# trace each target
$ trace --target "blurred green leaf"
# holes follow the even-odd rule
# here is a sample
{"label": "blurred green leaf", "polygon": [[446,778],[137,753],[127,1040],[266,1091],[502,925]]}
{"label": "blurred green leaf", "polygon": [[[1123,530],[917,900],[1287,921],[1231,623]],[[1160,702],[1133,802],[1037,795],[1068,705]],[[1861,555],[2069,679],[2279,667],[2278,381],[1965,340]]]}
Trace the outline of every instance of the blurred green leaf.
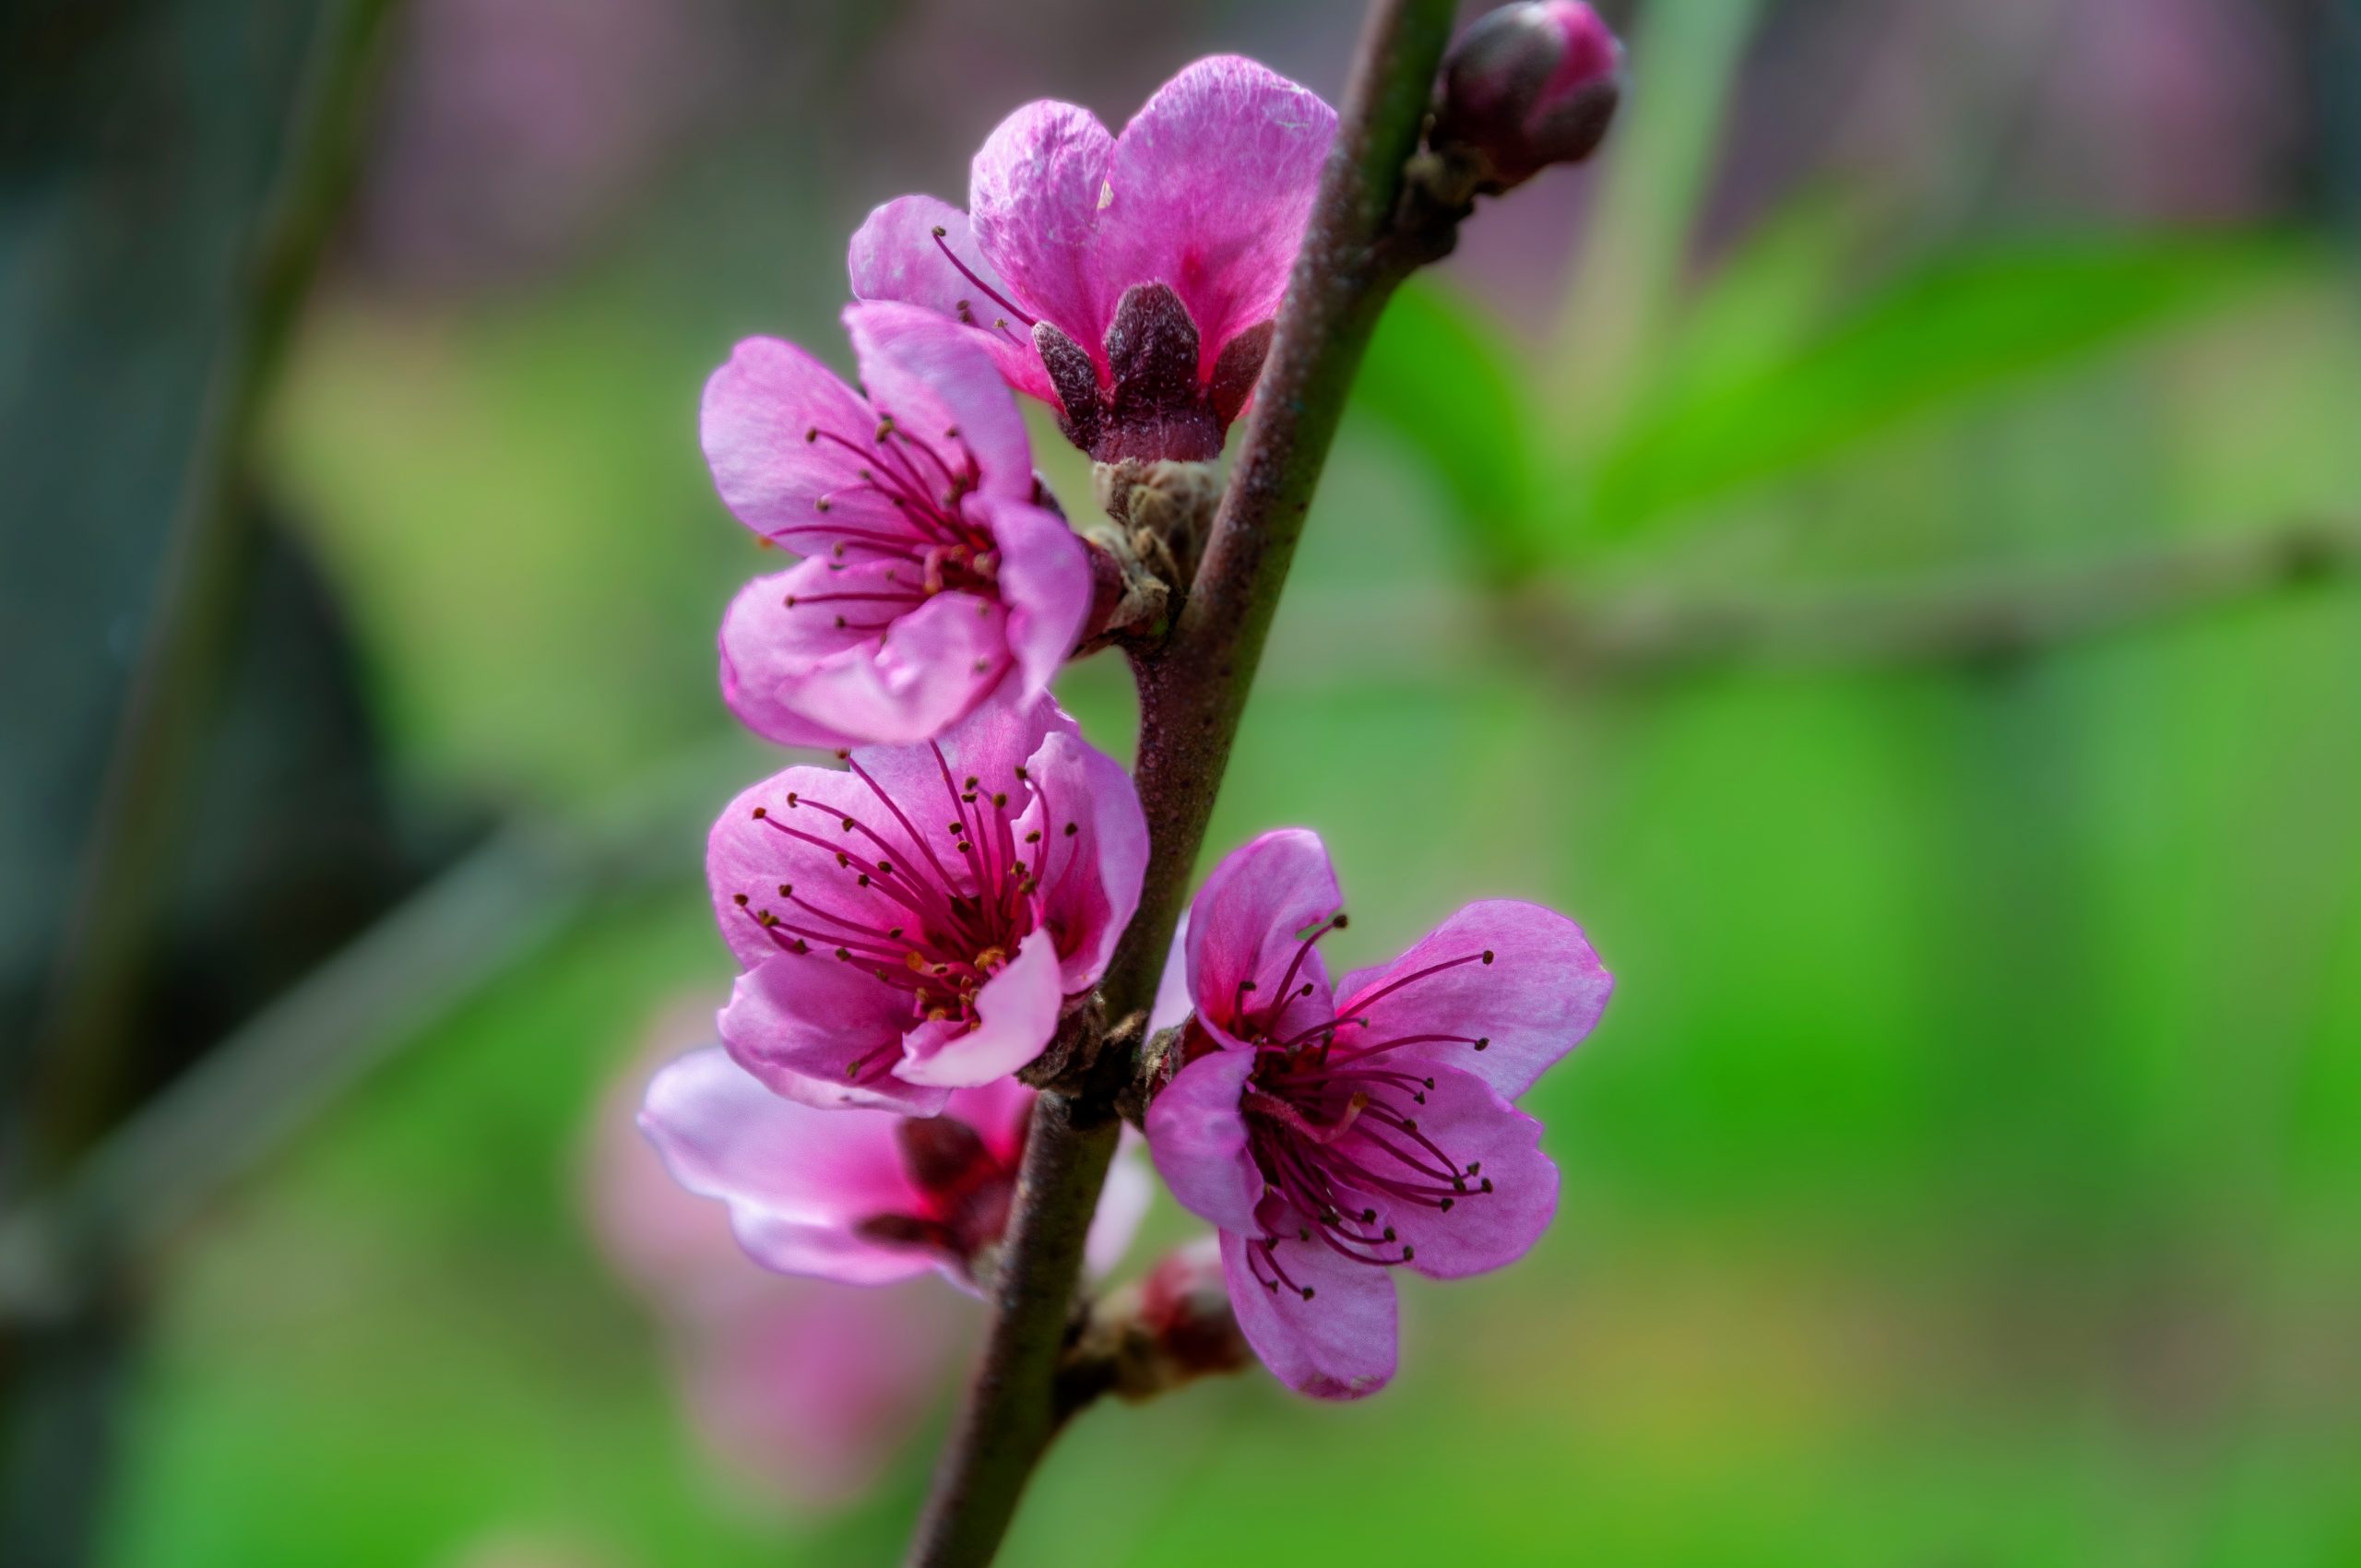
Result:
{"label": "blurred green leaf", "polygon": [[1979,396],[2013,379],[2068,364],[2180,323],[2285,274],[2296,253],[2273,240],[2175,238],[2060,242],[1941,260],[1894,283],[1812,339],[1730,384],[1711,376],[1689,397],[1652,398],[1599,457],[1586,532],[1613,535],[1726,491],[1809,466],[1914,416]]}
{"label": "blurred green leaf", "polygon": [[1381,422],[1430,467],[1454,504],[1447,522],[1489,576],[1512,579],[1530,572],[1544,552],[1533,525],[1532,390],[1517,354],[1500,330],[1473,302],[1440,282],[1414,279],[1392,303],[1368,351],[1355,391],[1353,411]]}

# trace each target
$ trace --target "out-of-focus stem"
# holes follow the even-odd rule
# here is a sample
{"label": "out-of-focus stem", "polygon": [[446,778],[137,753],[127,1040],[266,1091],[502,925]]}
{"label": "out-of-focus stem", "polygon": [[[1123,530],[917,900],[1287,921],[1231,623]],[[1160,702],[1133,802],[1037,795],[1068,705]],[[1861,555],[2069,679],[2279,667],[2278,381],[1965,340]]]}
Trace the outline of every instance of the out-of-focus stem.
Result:
{"label": "out-of-focus stem", "polygon": [[1336,137],[1238,457],[1198,574],[1167,642],[1134,655],[1143,716],[1136,778],[1152,845],[1140,906],[1101,988],[1114,1046],[1038,1099],[989,1340],[967,1403],[947,1445],[908,1560],[920,1568],[967,1568],[992,1559],[1028,1478],[1060,1423],[1055,1374],[1073,1318],[1082,1242],[1120,1127],[1113,1106],[1138,1040],[1127,1025],[1148,1005],[1308,506],[1370,335],[1394,285],[1427,252],[1399,244],[1392,230],[1453,18],[1453,0],[1376,0],[1370,12]]}

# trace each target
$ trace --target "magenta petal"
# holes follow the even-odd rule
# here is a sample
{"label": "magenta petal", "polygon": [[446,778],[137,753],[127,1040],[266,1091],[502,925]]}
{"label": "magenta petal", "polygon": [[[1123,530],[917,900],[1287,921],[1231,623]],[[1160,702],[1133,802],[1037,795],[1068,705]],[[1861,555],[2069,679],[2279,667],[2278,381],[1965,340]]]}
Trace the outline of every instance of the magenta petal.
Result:
{"label": "magenta petal", "polygon": [[1045,692],[1076,645],[1092,605],[1095,588],[1085,548],[1063,520],[1045,509],[1026,503],[999,502],[983,508],[1001,556],[997,582],[1007,614],[1006,639],[1024,682],[1020,694],[1027,698]]}
{"label": "magenta petal", "polygon": [[[1542,1123],[1509,1104],[1490,1086],[1473,1075],[1437,1065],[1429,1070],[1434,1086],[1415,1111],[1419,1133],[1462,1167],[1476,1166],[1480,1173],[1447,1212],[1402,1202],[1380,1194],[1368,1194],[1382,1226],[1391,1226],[1416,1253],[1408,1266],[1432,1278],[1455,1278],[1500,1268],[1521,1258],[1539,1239],[1555,1215],[1560,1182],[1556,1166],[1538,1150]],[[1369,1169],[1387,1169],[1382,1153],[1357,1151]],[[1406,1142],[1400,1133],[1387,1133],[1398,1146]]]}
{"label": "magenta petal", "polygon": [[1127,284],[1160,280],[1174,287],[1197,325],[1204,372],[1208,374],[1222,346],[1242,330],[1274,315],[1288,280],[1335,127],[1335,113],[1314,94],[1250,60],[1224,55],[1199,61],[1166,83],[1124,129],[1109,161],[1099,230],[1099,264],[1103,277]]}
{"label": "magenta petal", "polygon": [[1055,1031],[1063,995],[1054,939],[1046,927],[1026,935],[1013,960],[983,984],[975,996],[976,1024],[953,1037],[915,1030],[904,1041],[908,1053],[893,1072],[908,1083],[943,1087],[972,1087],[1012,1074],[1038,1057]]}
{"label": "magenta petal", "polygon": [[881,1212],[919,1212],[922,1201],[906,1174],[896,1134],[896,1116],[872,1111],[820,1111],[778,1099],[718,1049],[697,1051],[663,1069],[650,1084],[639,1121],[678,1181],[693,1192],[726,1200],[742,1246],[766,1268],[872,1285],[922,1274],[934,1265],[922,1252],[876,1246],[859,1238],[860,1221]]}
{"label": "magenta petal", "polygon": [[939,1112],[946,1097],[940,1087],[914,1085],[894,1075],[909,1012],[908,996],[857,966],[816,952],[779,955],[740,976],[717,1023],[730,1057],[776,1095],[815,1106],[890,1109],[908,1115],[930,1116]]}
{"label": "magenta petal", "polygon": [[[1213,872],[1191,906],[1189,934],[1189,984],[1202,1020],[1225,1031],[1234,1020],[1241,981],[1253,981],[1258,990],[1245,994],[1248,1011],[1267,1004],[1300,946],[1298,933],[1330,918],[1343,900],[1327,851],[1317,835],[1304,828],[1268,831],[1225,859]],[[1298,974],[1320,986],[1325,980],[1315,949]]]}
{"label": "magenta petal", "polygon": [[[1023,324],[1012,318],[1004,330],[992,325],[1007,315],[1006,307],[991,296],[1011,292],[974,242],[967,213],[930,196],[907,196],[877,208],[852,238],[848,257],[852,293],[859,300],[900,301],[932,310],[955,321],[973,323],[961,328],[990,353],[1007,384],[1026,394],[1054,405],[1057,397]],[[946,246],[973,277],[965,276],[943,253]],[[931,232],[938,226],[946,231],[939,243]]]}
{"label": "magenta petal", "polygon": [[1112,312],[1095,251],[1098,216],[1113,140],[1093,114],[1074,105],[1044,101],[1020,107],[997,127],[975,158],[971,171],[971,221],[977,244],[1009,284],[1015,303],[1055,323],[1104,365],[1103,333]]}
{"label": "magenta petal", "polygon": [[1277,1261],[1296,1286],[1313,1290],[1310,1301],[1282,1283],[1275,1289],[1259,1279],[1247,1250],[1257,1243],[1224,1229],[1220,1239],[1225,1278],[1239,1325],[1260,1359],[1281,1381],[1300,1394],[1325,1399],[1357,1399],[1377,1392],[1390,1381],[1396,1364],[1398,1332],[1395,1290],[1388,1270],[1347,1260],[1318,1242],[1295,1240],[1300,1219],[1283,1205],[1276,1205],[1285,1228],[1276,1245]]}
{"label": "magenta petal", "polygon": [[[1424,1034],[1488,1038],[1481,1052],[1463,1044],[1430,1043],[1406,1048],[1399,1055],[1415,1054],[1475,1074],[1513,1099],[1588,1034],[1599,1019],[1612,989],[1612,980],[1577,924],[1551,909],[1517,900],[1490,900],[1466,906],[1391,964],[1350,974],[1338,991],[1340,1014],[1369,1017],[1368,1028],[1339,1032],[1340,1051],[1390,1038]],[[1462,963],[1370,1001],[1363,1000],[1390,983],[1431,966],[1489,951],[1494,961]]]}
{"label": "magenta petal", "polygon": [[860,487],[860,457],[830,441],[808,439],[814,429],[834,433],[858,445],[869,441],[875,424],[867,405],[829,369],[797,346],[772,338],[744,339],[706,384],[701,417],[702,442],[718,492],[730,511],[749,528],[801,553],[817,553],[847,528],[908,536],[912,531],[898,511],[876,492]]}
{"label": "magenta petal", "polygon": [[892,587],[882,578],[896,564],[866,560],[845,573],[833,573],[825,558],[814,557],[788,571],[757,577],[741,588],[725,613],[718,639],[721,694],[733,713],[754,732],[777,744],[834,749],[848,742],[843,733],[789,705],[803,679],[831,660],[873,657],[876,634],[836,625],[839,605],[826,601],[808,602],[809,596],[834,591],[870,591]]}
{"label": "magenta petal", "polygon": [[[985,702],[929,744],[857,750],[851,759],[931,835],[962,814],[959,795],[968,777],[991,781],[993,787],[1006,790],[1024,784],[1021,771],[1050,732],[1079,735],[1079,728],[1046,694],[1027,700],[998,700],[1003,694],[995,693],[995,700]],[[939,841],[949,850],[948,835]]]}
{"label": "magenta petal", "polygon": [[957,1119],[976,1131],[993,1156],[1006,1165],[1014,1165],[1024,1146],[1036,1091],[1005,1075],[985,1084],[953,1090],[942,1114]]}
{"label": "magenta petal", "polygon": [[1014,826],[1018,842],[1038,830],[1043,917],[1062,932],[1063,990],[1078,995],[1097,981],[1136,909],[1148,852],[1147,828],[1133,781],[1121,766],[1069,732],[1048,733],[1026,767],[1037,800]]}
{"label": "magenta petal", "polygon": [[892,444],[891,456],[899,456],[914,481],[937,493],[948,488],[951,479],[923,453],[908,453],[908,443],[920,444],[954,470],[961,467],[960,447],[973,455],[979,476],[979,494],[1009,502],[1025,501],[1034,493],[1035,481],[1028,438],[1016,404],[990,354],[956,321],[915,305],[881,302],[851,304],[843,313],[872,408],[877,415],[893,419],[904,434]]}
{"label": "magenta petal", "polygon": [[1156,1168],[1182,1206],[1227,1231],[1256,1232],[1255,1212],[1265,1186],[1249,1149],[1247,1127],[1240,1111],[1240,1098],[1256,1061],[1252,1051],[1216,1051],[1188,1064],[1155,1097],[1144,1123]]}

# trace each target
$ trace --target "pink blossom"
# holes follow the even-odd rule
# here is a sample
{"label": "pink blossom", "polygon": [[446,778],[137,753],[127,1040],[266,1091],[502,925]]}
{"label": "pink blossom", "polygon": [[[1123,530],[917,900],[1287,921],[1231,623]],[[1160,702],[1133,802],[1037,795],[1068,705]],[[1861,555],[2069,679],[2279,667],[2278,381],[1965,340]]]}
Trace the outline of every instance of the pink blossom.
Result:
{"label": "pink blossom", "polygon": [[1019,700],[1041,695],[1078,639],[1093,592],[1085,550],[1057,514],[1044,507],[1021,417],[990,359],[968,333],[927,310],[883,303],[848,307],[845,316],[868,396],[864,398],[801,349],[772,338],[747,339],[706,385],[701,419],[704,447],[722,500],[755,533],[806,556],[796,567],[752,581],[730,606],[719,634],[725,698],[747,725],[783,745],[912,744],[931,739],[1002,691]]}
{"label": "pink blossom", "polygon": [[1394,1266],[1446,1279],[1499,1268],[1524,1255],[1555,1213],[1558,1172],[1538,1149],[1540,1123],[1511,1102],[1589,1032],[1604,1009],[1612,982],[1577,925],[1547,909],[1506,900],[1466,906],[1391,963],[1330,982],[1317,943],[1346,923],[1337,883],[1321,839],[1305,829],[1267,833],[1225,860],[1195,898],[1180,945],[1195,1011],[1181,1051],[1186,1063],[1151,1104],[1145,1125],[1156,1165],[1180,1203],[1220,1229],[1224,1272],[1240,1327],[1261,1359],[1290,1387],[1324,1398],[1358,1398],[1385,1385],[1396,1364]]}
{"label": "pink blossom", "polygon": [[[880,1110],[823,1110],[781,1098],[718,1048],[691,1052],[659,1072],[648,1087],[638,1122],[682,1186],[727,1203],[736,1237],[747,1253],[768,1269],[860,1285],[884,1284],[935,1271],[970,1289],[980,1263],[1002,1238],[1014,1195],[1034,1092],[1007,1078],[949,1094],[939,1115],[916,1119]],[[1119,1259],[1147,1205],[1149,1183],[1135,1161],[1118,1159],[1103,1194],[1086,1251],[1093,1269],[1103,1272]]]}
{"label": "pink blossom", "polygon": [[1074,722],[1044,695],[1018,707],[994,701],[929,744],[853,750],[848,770],[791,766],[737,797],[709,837],[708,875],[721,928],[744,968],[718,1027],[733,1057],[777,1093],[814,1105],[881,1106],[924,1116],[941,1110],[953,1090],[985,1086],[1026,1065],[1048,1045],[1068,999],[1090,991],[1136,907],[1147,850],[1146,828],[1131,778],[1117,763],[1083,742]]}
{"label": "pink blossom", "polygon": [[634,1123],[650,1076],[661,1063],[711,1033],[709,1011],[661,1022],[649,1046],[601,1100],[586,1150],[586,1203],[591,1233],[616,1271],[645,1299],[661,1325],[684,1408],[708,1453],[749,1483],[805,1507],[838,1506],[861,1495],[912,1437],[940,1396],[974,1325],[956,1297],[923,1283],[873,1292],[816,1279],[784,1277],[753,1265],[734,1240],[727,1210],[682,1188]]}
{"label": "pink blossom", "polygon": [[1159,90],[1117,137],[1086,109],[1044,100],[1017,110],[993,132],[972,163],[969,213],[926,196],[903,196],[876,209],[852,240],[848,262],[857,298],[907,301],[955,319],[991,353],[1012,386],[1056,405],[1068,437],[1097,458],[1209,460],[1252,393],[1335,130],[1335,113],[1313,93],[1246,59],[1216,56],[1190,65]]}

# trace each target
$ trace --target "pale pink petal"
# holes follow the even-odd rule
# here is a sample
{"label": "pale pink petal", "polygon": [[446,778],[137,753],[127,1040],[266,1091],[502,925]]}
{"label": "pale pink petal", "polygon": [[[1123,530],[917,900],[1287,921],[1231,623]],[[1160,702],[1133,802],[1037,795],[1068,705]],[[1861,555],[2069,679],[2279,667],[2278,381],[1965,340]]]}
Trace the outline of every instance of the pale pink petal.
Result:
{"label": "pale pink petal", "polygon": [[1144,1122],[1157,1170],[1181,1206],[1226,1231],[1257,1231],[1256,1209],[1266,1185],[1249,1150],[1248,1131],[1240,1111],[1240,1099],[1256,1060],[1252,1051],[1216,1051],[1186,1065],[1153,1099]]}
{"label": "pale pink petal", "polygon": [[740,1241],[759,1263],[778,1272],[818,1276],[854,1284],[877,1284],[925,1273],[934,1265],[924,1253],[866,1242],[857,1233],[860,1221],[876,1214],[921,1212],[921,1197],[908,1179],[895,1131],[897,1118],[881,1111],[855,1110],[823,1111],[779,1099],[718,1048],[694,1052],[660,1072],[649,1086],[639,1121],[676,1179],[691,1191],[726,1201]]}
{"label": "pale pink petal", "polygon": [[939,833],[961,814],[958,795],[971,776],[993,790],[1016,794],[1025,787],[1021,770],[1052,731],[1078,736],[1080,728],[1046,695],[1021,700],[998,691],[956,725],[934,738],[934,744],[857,750],[852,758],[931,833]]}
{"label": "pale pink petal", "polygon": [[[1418,1132],[1461,1169],[1477,1168],[1447,1212],[1403,1202],[1378,1192],[1364,1194],[1379,1218],[1364,1229],[1391,1227],[1415,1253],[1407,1266],[1434,1278],[1455,1278],[1501,1267],[1521,1258],[1537,1241],[1556,1212],[1559,1171],[1538,1148],[1541,1123],[1513,1108],[1481,1078],[1446,1067],[1429,1067],[1433,1086],[1414,1111]],[[1344,1146],[1366,1169],[1389,1170],[1388,1156],[1358,1134],[1359,1123]],[[1384,1138],[1406,1153],[1423,1155],[1399,1129],[1382,1129]]]}
{"label": "pale pink petal", "polygon": [[1045,927],[1024,938],[1014,957],[978,991],[973,1004],[978,1019],[972,1028],[951,1038],[915,1033],[905,1039],[906,1056],[893,1071],[908,1083],[948,1088],[980,1085],[1016,1071],[1038,1057],[1055,1031],[1063,996],[1053,937]]}
{"label": "pale pink petal", "polygon": [[774,338],[744,339],[706,384],[701,418],[702,442],[718,493],[732,513],[749,528],[801,553],[820,553],[848,528],[907,536],[913,531],[896,508],[860,481],[858,472],[865,458],[834,441],[812,438],[820,430],[863,447],[873,436],[874,420],[867,405],[829,369],[799,347]]}
{"label": "pale pink petal", "polygon": [[[882,635],[804,670],[781,673],[770,688],[771,699],[789,712],[845,737],[839,744],[920,744],[969,713],[997,686],[1012,665],[1005,639],[1005,612],[999,604],[962,591],[944,591],[901,616]],[[757,664],[753,653],[740,659],[737,649],[756,647],[775,632],[774,613],[756,600],[741,599],[731,613],[763,617],[739,628],[725,624],[724,643],[741,671]]]}
{"label": "pale pink petal", "polygon": [[[1343,900],[1327,852],[1317,835],[1304,828],[1268,831],[1223,860],[1192,903],[1188,942],[1190,988],[1202,1020],[1226,1033],[1235,1022],[1241,995],[1249,1014],[1269,1005],[1301,944],[1298,934],[1335,915]],[[1325,978],[1316,948],[1299,970],[1297,984],[1314,983],[1316,1004]],[[1240,992],[1244,981],[1254,983],[1253,992]]]}
{"label": "pale pink petal", "polygon": [[1114,286],[1163,280],[1176,291],[1198,326],[1204,374],[1230,338],[1275,314],[1292,269],[1336,124],[1334,112],[1314,94],[1250,60],[1224,55],[1199,61],[1166,83],[1124,129],[1108,163],[1106,198],[1098,218],[1100,274]]}
{"label": "pale pink petal", "polygon": [[[1022,322],[1007,315],[1008,287],[975,244],[967,213],[933,196],[901,196],[876,208],[853,237],[848,256],[852,292],[857,300],[903,301],[969,325],[962,328],[991,353],[1003,378],[1019,391],[1055,404],[1055,393]],[[943,255],[945,247],[972,276],[966,276]],[[937,227],[945,231],[939,242],[933,232]],[[1009,326],[996,329],[994,324],[1005,318]]]}
{"label": "pale pink petal", "polygon": [[[1551,909],[1521,901],[1493,900],[1468,905],[1389,965],[1350,974],[1339,990],[1341,1015],[1369,1017],[1368,1028],[1340,1030],[1338,1050],[1361,1049],[1385,1039],[1430,1034],[1488,1039],[1483,1051],[1461,1043],[1428,1042],[1404,1048],[1396,1056],[1415,1054],[1475,1074],[1513,1099],[1592,1031],[1606,1005],[1614,982],[1577,924]],[[1431,966],[1474,957],[1380,996],[1382,989]]]}
{"label": "pale pink petal", "polygon": [[[1036,800],[1014,826],[1020,853],[1038,857],[1044,921],[1061,931],[1062,987],[1068,994],[1080,994],[1098,980],[1136,909],[1148,851],[1147,827],[1131,777],[1118,763],[1069,732],[1048,733],[1026,767]],[[1024,842],[1034,832],[1042,836],[1037,844]]]}
{"label": "pale pink petal", "polygon": [[816,952],[779,955],[738,977],[730,1004],[718,1017],[719,1035],[731,1058],[776,1095],[814,1106],[886,1109],[919,1117],[937,1114],[947,1097],[941,1087],[916,1085],[895,1075],[909,1012],[908,993],[880,981],[864,968]]}
{"label": "pale pink petal", "polygon": [[1113,140],[1088,110],[1044,100],[1018,109],[996,128],[974,160],[971,172],[971,222],[977,245],[1008,284],[1014,302],[1059,327],[1104,367],[1103,337],[1113,302],[1102,279],[1097,254],[1097,223]]}
{"label": "pale pink petal", "polygon": [[1007,502],[1026,501],[1034,494],[1035,480],[1027,435],[1018,409],[996,364],[970,333],[947,317],[912,304],[882,302],[850,304],[843,313],[872,408],[878,416],[892,418],[900,431],[877,457],[882,464],[899,458],[912,481],[939,496],[950,486],[950,474],[965,469],[965,454],[972,454],[980,477],[978,494]]}
{"label": "pale pink petal", "polygon": [[1007,612],[1006,639],[1023,680],[1022,694],[1026,698],[1045,692],[1076,645],[1093,603],[1094,582],[1084,546],[1062,519],[1040,507],[1020,502],[1003,502],[981,506],[999,549],[998,587]]}
{"label": "pale pink petal", "polygon": [[1390,1381],[1396,1365],[1398,1333],[1395,1290],[1388,1270],[1346,1259],[1318,1241],[1296,1239],[1305,1222],[1275,1199],[1277,1262],[1296,1287],[1312,1290],[1309,1301],[1285,1284],[1265,1284],[1272,1272],[1265,1263],[1259,1277],[1248,1249],[1260,1244],[1224,1229],[1220,1236],[1224,1273],[1236,1318],[1250,1345],[1273,1373],[1297,1392],[1324,1399],[1357,1399],[1377,1392]]}
{"label": "pale pink petal", "polygon": [[725,614],[717,638],[721,692],[733,713],[754,732],[777,744],[834,749],[847,742],[842,733],[789,707],[781,696],[798,691],[797,682],[832,659],[863,658],[875,647],[875,633],[839,625],[843,604],[812,597],[835,591],[882,591],[894,587],[884,579],[888,571],[910,572],[908,564],[865,558],[838,572],[825,556],[814,556],[788,571],[754,578],[739,590]]}
{"label": "pale pink petal", "polygon": [[1153,1201],[1154,1183],[1141,1158],[1139,1135],[1126,1125],[1104,1185],[1086,1239],[1085,1265],[1092,1277],[1106,1277],[1120,1265]]}
{"label": "pale pink petal", "polygon": [[1185,909],[1180,915],[1150,1015],[1148,1030],[1151,1035],[1186,1021],[1193,1006],[1188,989],[1187,943],[1190,913]]}

